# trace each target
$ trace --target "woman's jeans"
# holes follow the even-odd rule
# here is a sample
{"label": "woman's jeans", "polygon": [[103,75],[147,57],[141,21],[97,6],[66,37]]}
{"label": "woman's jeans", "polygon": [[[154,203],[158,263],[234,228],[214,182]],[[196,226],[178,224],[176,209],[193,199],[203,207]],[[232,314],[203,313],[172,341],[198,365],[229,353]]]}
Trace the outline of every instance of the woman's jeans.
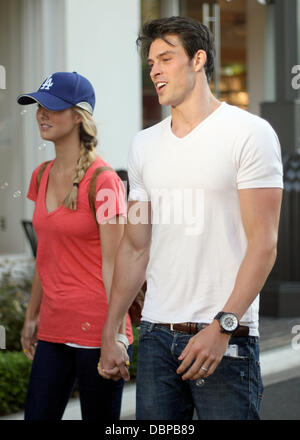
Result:
{"label": "woman's jeans", "polygon": [[[140,328],[138,354],[137,395],[137,420],[192,420],[195,409],[199,420],[236,420],[259,419],[259,412],[263,390],[259,361],[258,337],[231,337],[228,345],[237,345],[237,356],[224,356],[212,375],[206,378],[203,386],[198,386],[195,380],[183,381],[176,371],[180,364],[178,358],[192,336],[188,334],[170,330],[157,324],[142,321]],[[199,331],[203,327],[199,323]]]}
{"label": "woman's jeans", "polygon": [[[82,416],[83,420],[118,420],[120,416],[122,393],[124,383],[123,379],[115,381],[102,378],[96,370],[100,355],[100,349],[94,349],[76,348],[61,344],[42,341],[38,341],[30,376],[25,412],[25,420],[60,420],[62,417],[77,378],[79,391]],[[128,348],[128,353],[131,357],[132,346]]]}

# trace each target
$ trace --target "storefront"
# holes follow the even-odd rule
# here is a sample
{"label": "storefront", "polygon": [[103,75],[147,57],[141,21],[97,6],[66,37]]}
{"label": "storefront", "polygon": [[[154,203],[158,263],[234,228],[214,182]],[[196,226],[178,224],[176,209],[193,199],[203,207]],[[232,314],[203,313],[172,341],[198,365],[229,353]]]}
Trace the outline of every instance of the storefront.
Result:
{"label": "storefront", "polygon": [[[216,51],[215,66],[215,74],[211,84],[212,90],[219,99],[260,115],[260,102],[274,99],[274,69],[272,68],[274,60],[272,25],[273,5],[266,6],[256,0],[176,0],[172,1],[160,0],[142,0],[142,22],[156,18],[174,15],[180,15],[193,18],[207,25],[214,34]],[[158,105],[155,91],[149,78],[147,66],[143,62],[143,124],[145,128],[157,122],[166,114],[166,110]]]}
{"label": "storefront", "polygon": [[98,125],[100,146],[98,152],[115,168],[126,168],[128,151],[134,134],[139,130],[155,124],[168,114],[169,109],[159,106],[154,88],[149,77],[149,70],[141,61],[135,46],[135,41],[142,22],[155,18],[176,15],[185,15],[206,23],[214,33],[216,44],[216,72],[211,84],[212,89],[219,98],[268,119],[279,132],[282,145],[293,150],[300,147],[300,127],[298,122],[299,92],[291,89],[292,67],[300,62],[298,43],[300,16],[300,0],[218,0],[114,0],[110,1],[90,0],[85,3],[80,0],[0,0],[0,65],[6,69],[6,89],[0,89],[0,255],[30,253],[21,225],[21,219],[31,219],[33,203],[26,200],[26,191],[32,171],[38,164],[55,156],[53,146],[43,143],[36,128],[34,106],[23,109],[16,104],[16,96],[20,93],[38,88],[44,78],[56,71],[77,71],[90,79],[95,87],[97,99],[95,118]]}
{"label": "storefront", "polygon": [[20,107],[15,100],[20,93],[37,90],[45,78],[53,72],[62,71],[77,71],[91,80],[96,92],[96,106],[94,116],[98,130],[98,153],[116,169],[126,167],[128,151],[134,134],[142,127],[141,86],[140,61],[134,43],[140,24],[140,0],[115,0],[111,1],[93,0],[86,2],[79,0],[0,0],[0,64],[6,70],[6,87],[0,89],[0,257],[13,254],[31,253],[21,223],[23,219],[32,219],[33,203],[25,199],[32,171],[39,163],[54,158],[54,148],[52,144],[41,140],[35,118],[36,105]]}

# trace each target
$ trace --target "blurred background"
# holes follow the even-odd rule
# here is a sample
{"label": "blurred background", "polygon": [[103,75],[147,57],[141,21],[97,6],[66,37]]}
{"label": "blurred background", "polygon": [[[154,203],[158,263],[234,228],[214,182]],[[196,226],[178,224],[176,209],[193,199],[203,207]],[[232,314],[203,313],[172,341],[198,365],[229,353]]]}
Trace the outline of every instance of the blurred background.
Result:
{"label": "blurred background", "polygon": [[300,149],[300,0],[86,0],[0,0],[0,267],[0,273],[29,274],[34,264],[34,242],[24,223],[31,220],[34,204],[26,199],[31,173],[41,162],[54,158],[53,144],[41,140],[35,120],[36,105],[20,107],[15,100],[20,93],[36,91],[47,76],[57,71],[75,71],[87,77],[93,83],[96,93],[95,119],[97,124],[99,141],[98,152],[114,169],[126,169],[128,152],[135,132],[158,122],[169,114],[169,109],[159,106],[147,67],[141,60],[134,43],[142,22],[156,18],[177,15],[192,17],[209,26],[215,37],[216,53],[216,70],[210,87],[218,98],[267,119],[277,132],[281,143],[285,177],[285,191],[281,217],[277,261],[261,296],[262,342],[267,349],[291,342],[291,323],[300,323]]}

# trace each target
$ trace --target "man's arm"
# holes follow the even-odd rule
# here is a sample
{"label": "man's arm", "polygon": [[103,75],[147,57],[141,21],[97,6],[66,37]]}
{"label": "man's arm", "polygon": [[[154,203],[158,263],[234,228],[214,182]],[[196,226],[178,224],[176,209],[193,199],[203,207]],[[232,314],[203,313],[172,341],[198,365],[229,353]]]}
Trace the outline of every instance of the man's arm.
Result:
{"label": "man's arm", "polygon": [[[108,221],[100,224],[99,226],[99,230],[101,242],[102,264],[102,275],[108,302],[109,300],[115,263],[116,255],[122,238],[124,233],[124,226],[126,219],[122,215],[117,215]],[[126,325],[126,319],[124,319],[121,326],[120,325],[119,333],[125,333]]]}
{"label": "man's arm", "polygon": [[[248,242],[246,253],[238,272],[234,288],[228,300],[222,310],[236,314],[240,319],[254,300],[263,286],[276,260],[278,230],[282,197],[282,190],[278,188],[257,188],[239,190],[239,196],[242,221]],[[182,373],[194,362],[187,372],[182,376],[183,380],[190,379],[194,380],[200,377],[206,377],[212,374],[221,360],[226,350],[230,336],[220,332],[219,324],[215,319],[211,324],[196,335],[191,339],[179,357],[182,362],[177,371],[178,375]],[[201,365],[209,371],[200,370]]]}
{"label": "man's arm", "polygon": [[[129,373],[125,366],[125,361],[124,354],[116,340],[117,334],[121,324],[129,308],[145,280],[145,273],[148,262],[152,228],[151,223],[151,206],[150,202],[129,202],[128,213],[128,221],[125,227],[125,231],[116,258],[112,285],[110,295],[108,313],[102,336],[101,358],[99,371],[102,376],[108,378],[117,378],[119,373],[125,380],[129,380]],[[135,224],[130,212],[136,211],[139,207],[141,213],[147,213],[146,218],[142,218],[142,222]]]}

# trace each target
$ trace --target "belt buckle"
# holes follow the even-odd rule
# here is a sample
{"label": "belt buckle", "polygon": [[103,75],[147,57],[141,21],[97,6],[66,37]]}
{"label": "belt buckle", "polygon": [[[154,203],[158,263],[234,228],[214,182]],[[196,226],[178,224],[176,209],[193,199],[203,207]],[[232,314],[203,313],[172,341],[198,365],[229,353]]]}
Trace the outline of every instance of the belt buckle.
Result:
{"label": "belt buckle", "polygon": [[173,331],[174,331],[173,324],[172,322],[170,325],[170,330]]}

